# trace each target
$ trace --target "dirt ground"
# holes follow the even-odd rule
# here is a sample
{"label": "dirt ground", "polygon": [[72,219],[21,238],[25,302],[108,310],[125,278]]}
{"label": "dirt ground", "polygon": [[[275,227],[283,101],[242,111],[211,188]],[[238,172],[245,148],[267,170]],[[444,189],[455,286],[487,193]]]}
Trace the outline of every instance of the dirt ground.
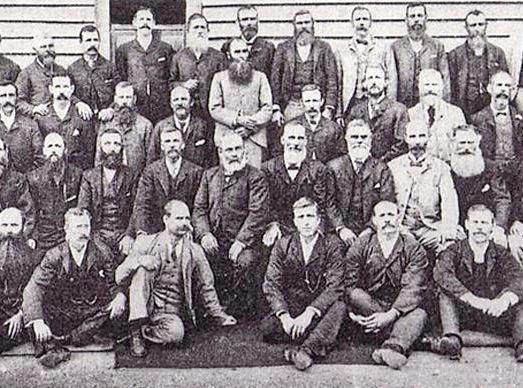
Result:
{"label": "dirt ground", "polygon": [[367,388],[382,387],[429,387],[440,388],[463,387],[520,387],[523,383],[523,364],[515,364],[512,349],[490,348],[492,349],[465,349],[461,361],[455,362],[429,353],[417,352],[412,355],[407,365],[400,372],[381,366],[357,365],[315,365],[306,372],[300,372],[289,366],[280,367],[209,369],[114,369],[114,353],[75,353],[70,361],[53,370],[45,370],[33,357],[0,357],[0,388],[17,387],[67,387],[71,388],[92,387],[279,387],[363,387]]}

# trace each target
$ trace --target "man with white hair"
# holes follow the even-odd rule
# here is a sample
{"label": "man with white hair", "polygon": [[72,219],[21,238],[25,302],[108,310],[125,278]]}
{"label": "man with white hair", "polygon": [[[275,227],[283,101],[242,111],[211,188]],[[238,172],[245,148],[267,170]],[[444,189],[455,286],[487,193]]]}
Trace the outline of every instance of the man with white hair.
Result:
{"label": "man with white hair", "polygon": [[452,135],[452,131],[456,126],[466,124],[465,117],[461,109],[447,102],[443,98],[443,90],[444,88],[443,79],[439,71],[432,69],[425,69],[420,72],[418,80],[420,102],[408,110],[409,121],[425,122],[429,130],[429,139],[427,147],[427,152],[431,155],[448,162],[450,155],[450,139]]}

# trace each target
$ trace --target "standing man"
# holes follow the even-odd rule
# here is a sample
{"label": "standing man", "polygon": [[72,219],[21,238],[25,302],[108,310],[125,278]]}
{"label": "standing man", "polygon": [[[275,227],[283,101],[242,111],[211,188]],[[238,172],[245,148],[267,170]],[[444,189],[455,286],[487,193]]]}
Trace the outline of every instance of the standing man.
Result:
{"label": "standing man", "polygon": [[[249,51],[247,60],[252,64],[254,69],[265,74],[268,80],[271,74],[273,59],[275,51],[275,47],[273,43],[258,36],[259,22],[258,11],[254,6],[250,5],[240,6],[237,12],[237,23],[240,30],[240,37],[247,45]],[[221,50],[226,55],[228,55],[231,40],[223,44]]]}
{"label": "standing man", "polygon": [[215,121],[214,144],[228,131],[233,131],[243,137],[248,162],[259,169],[267,153],[267,136],[266,127],[272,116],[272,96],[270,86],[265,74],[254,69],[252,65],[247,59],[249,51],[246,44],[242,39],[236,38],[231,41],[229,47],[229,57],[231,61],[228,69],[215,74],[211,86],[209,98],[209,108],[211,116]]}
{"label": "standing man", "polygon": [[408,35],[396,41],[392,44],[392,50],[397,67],[398,83],[397,93],[398,101],[410,108],[419,102],[418,77],[422,69],[432,68],[440,72],[443,80],[443,97],[446,101],[450,101],[450,84],[449,69],[446,52],[443,44],[439,41],[429,36],[425,33],[428,16],[425,5],[421,3],[409,3],[406,8],[406,24],[408,31]]}
{"label": "standing man", "polygon": [[329,44],[322,40],[315,38],[314,21],[310,12],[306,10],[296,12],[293,19],[294,31],[294,37],[278,45],[274,59],[271,76],[271,85],[274,98],[274,114],[273,119],[281,125],[284,121],[288,121],[304,113],[303,107],[300,100],[302,87],[309,84],[318,85],[325,100],[325,104],[323,114],[330,119],[335,118],[338,96],[338,83],[336,59]]}
{"label": "standing man", "polygon": [[261,324],[264,341],[272,343],[291,342],[300,345],[293,349],[287,349],[284,354],[287,361],[293,363],[298,370],[304,370],[310,367],[316,357],[324,357],[335,343],[339,331],[346,314],[346,306],[342,300],[345,264],[342,258],[343,247],[340,241],[333,235],[324,235],[320,230],[321,217],[317,204],[304,196],[293,204],[294,222],[298,231],[279,240],[271,253],[263,287],[264,293],[271,308],[271,314]]}
{"label": "standing man", "polygon": [[[21,70],[18,64],[13,61],[2,54],[0,54],[0,82],[4,81],[8,81],[14,83],[16,80]],[[0,43],[1,41],[1,35],[0,37]]]}
{"label": "standing man", "polygon": [[16,108],[18,91],[16,85],[11,82],[7,81],[5,82],[0,82],[0,137],[5,140],[11,152],[11,156],[12,167],[16,170],[22,173],[26,173],[36,168],[42,164],[42,158],[41,153],[43,141],[42,135],[36,121],[25,115]]}
{"label": "standing man", "polygon": [[148,119],[154,124],[170,114],[168,91],[169,69],[174,51],[170,45],[160,40],[153,32],[155,25],[155,18],[151,8],[141,7],[134,14],[132,23],[136,31],[135,39],[120,46],[116,50],[115,56],[116,66],[121,79],[132,83],[137,97],[136,104],[139,113]]}
{"label": "standing man", "polygon": [[268,208],[268,184],[262,172],[246,163],[246,153],[242,137],[234,132],[226,132],[218,143],[220,166],[209,169],[204,172],[195,200],[193,216],[196,238],[201,244],[208,257],[216,279],[216,290],[227,312],[238,318],[254,318],[258,312],[258,300],[261,281],[262,262],[259,252],[259,240],[266,223]]}
{"label": "standing man", "polygon": [[460,107],[464,112],[467,118],[479,111],[489,104],[489,95],[487,91],[487,86],[492,75],[499,71],[509,71],[504,51],[499,47],[487,41],[487,21],[484,13],[478,10],[473,10],[468,13],[465,19],[465,27],[468,37],[464,43],[449,52],[448,57],[450,74],[452,103]]}

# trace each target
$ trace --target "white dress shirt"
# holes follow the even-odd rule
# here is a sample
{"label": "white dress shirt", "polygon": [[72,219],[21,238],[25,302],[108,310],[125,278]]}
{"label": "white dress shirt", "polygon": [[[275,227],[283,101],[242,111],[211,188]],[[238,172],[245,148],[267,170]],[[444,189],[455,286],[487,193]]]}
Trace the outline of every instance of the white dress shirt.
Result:
{"label": "white dress shirt", "polygon": [[304,238],[300,235],[300,242],[302,249],[305,264],[309,264],[308,263],[312,254],[312,252],[316,243],[318,239],[318,234],[316,234],[314,238],[309,242],[306,242]]}
{"label": "white dress shirt", "polygon": [[0,119],[4,124],[9,131],[11,129],[13,125],[15,120],[15,116],[16,112],[13,110],[12,114],[9,116],[4,113],[3,110],[0,109]]}
{"label": "white dress shirt", "polygon": [[174,163],[168,158],[165,159],[167,168],[169,174],[172,178],[176,178],[180,170],[181,166],[182,159],[181,157]]}

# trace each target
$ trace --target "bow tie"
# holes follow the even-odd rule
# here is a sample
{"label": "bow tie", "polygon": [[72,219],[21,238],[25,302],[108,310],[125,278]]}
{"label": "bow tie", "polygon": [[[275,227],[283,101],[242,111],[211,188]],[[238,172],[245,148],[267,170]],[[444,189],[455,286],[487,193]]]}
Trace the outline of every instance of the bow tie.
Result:
{"label": "bow tie", "polygon": [[311,126],[315,126],[318,125],[318,121],[316,120],[310,120],[309,123]]}
{"label": "bow tie", "polygon": [[356,39],[356,43],[359,44],[364,45],[368,45],[368,41],[364,40],[360,40]]}
{"label": "bow tie", "polygon": [[508,114],[504,111],[498,111],[498,113],[497,111],[495,115],[496,117],[501,116],[506,117],[507,115]]}
{"label": "bow tie", "polygon": [[286,167],[288,171],[298,171],[299,169],[300,168],[298,164],[291,164]]}
{"label": "bow tie", "polygon": [[411,161],[410,164],[411,167],[422,167],[423,165],[423,160],[421,161]]}

